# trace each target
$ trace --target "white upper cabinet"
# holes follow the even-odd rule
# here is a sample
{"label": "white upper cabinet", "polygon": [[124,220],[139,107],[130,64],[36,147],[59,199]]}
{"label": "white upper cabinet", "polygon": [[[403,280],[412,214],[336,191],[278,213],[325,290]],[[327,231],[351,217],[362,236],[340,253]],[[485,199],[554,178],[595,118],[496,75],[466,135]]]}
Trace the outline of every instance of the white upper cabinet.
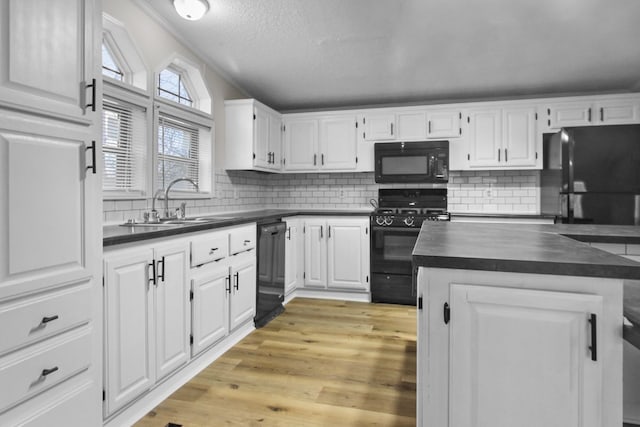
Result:
{"label": "white upper cabinet", "polygon": [[318,148],[318,123],[317,119],[307,117],[291,119],[285,117],[284,124],[284,150],[283,169],[286,171],[302,171],[316,169],[318,162],[317,154]]}
{"label": "white upper cabinet", "polygon": [[397,113],[396,117],[397,127],[397,139],[401,141],[418,141],[427,139],[426,115],[425,111],[407,111]]}
{"label": "white upper cabinet", "polygon": [[356,169],[358,144],[357,137],[357,119],[355,115],[346,114],[336,115],[324,115],[310,114],[284,118],[284,149],[283,170],[288,171],[348,171]]}
{"label": "white upper cabinet", "polygon": [[502,108],[489,106],[468,111],[467,120],[467,128],[465,138],[467,149],[467,163],[462,165],[462,169],[532,169],[541,168],[541,138],[537,138],[536,125],[536,107],[528,105],[513,105]]}
{"label": "white upper cabinet", "polygon": [[436,110],[427,112],[427,138],[432,139],[445,138],[459,138],[462,134],[462,129],[461,125],[462,113],[459,111]]}
{"label": "white upper cabinet", "polygon": [[397,136],[394,128],[396,127],[396,117],[394,112],[389,112],[387,113],[369,113],[364,115],[363,120],[364,129],[363,130],[363,139],[369,141],[385,141],[396,140]]}
{"label": "white upper cabinet", "polygon": [[357,157],[356,120],[356,116],[331,116],[319,118],[320,136],[320,168],[327,170],[352,170],[356,168]]}
{"label": "white upper cabinet", "polygon": [[579,126],[629,124],[640,123],[640,99],[636,96],[631,96],[627,97],[601,97],[577,99],[573,101],[565,101],[552,103],[545,107],[546,119],[544,124],[547,129],[553,130],[557,130],[563,127]]}
{"label": "white upper cabinet", "polygon": [[501,113],[500,109],[486,108],[488,109],[469,110],[468,117],[469,162],[470,167],[492,167],[497,165],[500,161],[499,157],[501,148]]}
{"label": "white upper cabinet", "polygon": [[502,144],[504,165],[511,167],[534,167],[537,165],[538,149],[536,142],[536,111],[535,107],[530,107],[514,107],[504,108],[502,114]]}
{"label": "white upper cabinet", "polygon": [[[31,112],[36,112],[89,124],[97,110],[85,104],[96,106],[98,93],[94,84],[97,77],[94,70],[96,53],[94,48],[96,32],[94,25],[95,5],[93,1],[42,0],[13,0],[1,2],[0,10],[0,58],[3,65],[0,69],[0,106],[15,107]],[[101,27],[100,21],[95,24]]]}
{"label": "white upper cabinet", "polygon": [[281,115],[275,111],[253,99],[237,100],[225,101],[225,130],[226,134],[225,155],[225,168],[229,170],[244,170],[279,171],[281,167]]}

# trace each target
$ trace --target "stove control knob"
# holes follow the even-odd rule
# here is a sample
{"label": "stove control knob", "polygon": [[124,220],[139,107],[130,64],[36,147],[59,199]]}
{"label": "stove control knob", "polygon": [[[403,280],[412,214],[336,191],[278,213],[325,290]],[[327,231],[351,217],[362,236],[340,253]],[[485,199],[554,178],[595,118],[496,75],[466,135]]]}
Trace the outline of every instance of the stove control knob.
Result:
{"label": "stove control knob", "polygon": [[408,217],[404,219],[404,223],[408,226],[410,226],[414,225],[414,217]]}
{"label": "stove control knob", "polygon": [[385,221],[384,217],[380,216],[377,216],[376,219],[376,223],[381,226],[384,225]]}

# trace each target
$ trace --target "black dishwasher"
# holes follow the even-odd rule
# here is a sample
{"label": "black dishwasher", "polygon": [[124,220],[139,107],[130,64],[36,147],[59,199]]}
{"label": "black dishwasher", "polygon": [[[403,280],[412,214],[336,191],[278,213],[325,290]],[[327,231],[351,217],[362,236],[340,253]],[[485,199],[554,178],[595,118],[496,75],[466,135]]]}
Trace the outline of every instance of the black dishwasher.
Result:
{"label": "black dishwasher", "polygon": [[284,297],[285,243],[285,234],[286,226],[284,222],[279,221],[272,223],[258,225],[258,256],[257,260],[258,266],[257,272],[256,315],[254,319],[256,327],[262,327],[285,310],[283,305]]}

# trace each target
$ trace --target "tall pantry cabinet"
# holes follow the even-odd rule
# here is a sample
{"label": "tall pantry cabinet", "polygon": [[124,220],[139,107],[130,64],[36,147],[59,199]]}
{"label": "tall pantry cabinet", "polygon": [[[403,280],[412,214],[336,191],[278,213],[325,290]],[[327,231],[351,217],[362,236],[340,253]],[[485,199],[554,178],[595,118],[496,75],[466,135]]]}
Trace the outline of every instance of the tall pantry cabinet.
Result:
{"label": "tall pantry cabinet", "polygon": [[48,425],[85,426],[101,424],[101,264],[102,255],[100,138],[101,96],[99,58],[101,39],[101,0],[1,0],[0,5],[0,173],[0,337],[0,425],[43,426]]}

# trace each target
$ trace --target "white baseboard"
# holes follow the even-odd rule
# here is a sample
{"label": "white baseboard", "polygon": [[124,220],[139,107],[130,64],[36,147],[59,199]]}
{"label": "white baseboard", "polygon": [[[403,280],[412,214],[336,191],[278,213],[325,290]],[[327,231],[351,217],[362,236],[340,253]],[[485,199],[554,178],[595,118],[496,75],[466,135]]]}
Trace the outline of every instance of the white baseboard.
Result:
{"label": "white baseboard", "polygon": [[322,290],[308,289],[297,289],[290,294],[289,301],[297,297],[306,298],[328,299],[335,300],[339,300],[359,302],[371,302],[371,296],[369,292],[364,293],[362,292],[350,292]]}
{"label": "white baseboard", "polygon": [[251,321],[242,326],[230,334],[225,339],[204,352],[196,356],[186,365],[169,376],[160,383],[155,385],[153,389],[146,393],[126,407],[104,421],[104,427],[113,427],[128,426],[132,425],[176,391],[245,337],[255,329],[252,318]]}

